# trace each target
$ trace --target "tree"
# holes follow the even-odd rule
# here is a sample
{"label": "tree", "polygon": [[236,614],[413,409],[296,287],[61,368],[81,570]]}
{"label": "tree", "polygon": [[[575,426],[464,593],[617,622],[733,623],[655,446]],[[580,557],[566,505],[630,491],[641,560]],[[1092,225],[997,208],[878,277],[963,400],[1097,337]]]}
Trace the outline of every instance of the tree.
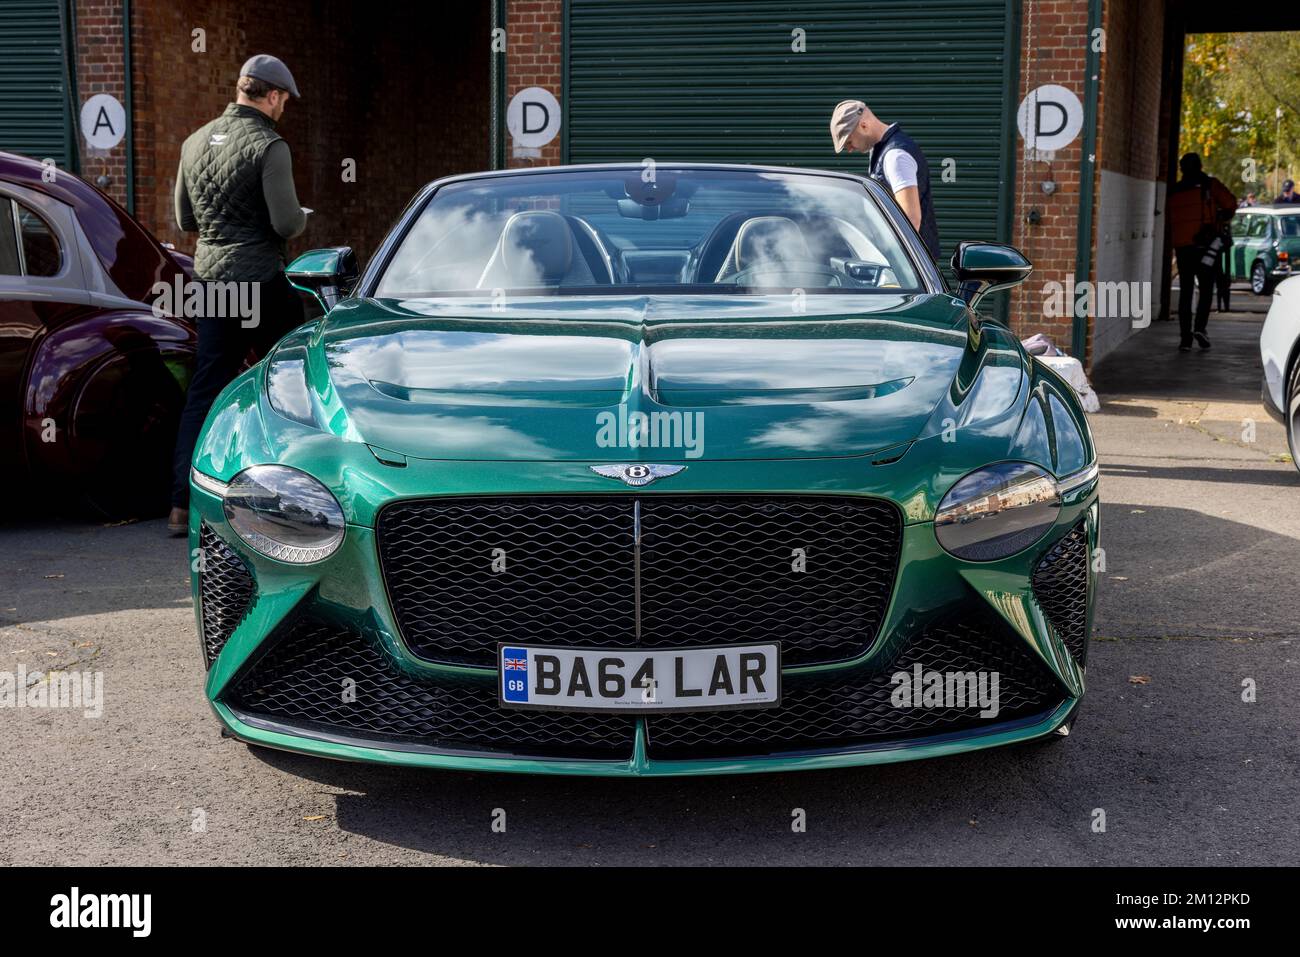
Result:
{"label": "tree", "polygon": [[[1253,190],[1266,200],[1272,198],[1280,182],[1300,166],[1300,77],[1293,65],[1300,60],[1300,32],[1203,34],[1188,37],[1185,55],[1180,153],[1198,152],[1206,169],[1239,195]],[[1282,108],[1279,138],[1276,110]]]}

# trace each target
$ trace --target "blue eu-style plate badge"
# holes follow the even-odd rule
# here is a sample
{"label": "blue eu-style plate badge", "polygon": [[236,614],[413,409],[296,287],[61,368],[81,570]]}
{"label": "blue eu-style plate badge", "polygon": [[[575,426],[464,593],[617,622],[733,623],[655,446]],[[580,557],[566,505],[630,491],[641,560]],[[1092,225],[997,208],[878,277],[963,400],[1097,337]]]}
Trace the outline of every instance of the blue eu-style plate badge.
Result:
{"label": "blue eu-style plate badge", "polygon": [[502,696],[505,701],[517,703],[528,703],[528,660],[527,651],[523,648],[501,647],[501,668]]}

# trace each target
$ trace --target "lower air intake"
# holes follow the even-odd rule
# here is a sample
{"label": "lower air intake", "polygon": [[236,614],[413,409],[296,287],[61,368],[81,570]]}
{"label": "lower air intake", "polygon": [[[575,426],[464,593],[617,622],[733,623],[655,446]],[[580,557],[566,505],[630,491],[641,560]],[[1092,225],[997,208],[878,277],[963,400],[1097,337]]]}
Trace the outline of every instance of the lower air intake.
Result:
{"label": "lower air intake", "polygon": [[1089,558],[1086,524],[1081,520],[1038,562],[1032,577],[1032,588],[1046,616],[1078,664],[1082,667],[1086,662],[1089,639],[1087,621]]}
{"label": "lower air intake", "polygon": [[[647,721],[648,753],[651,758],[680,759],[767,754],[860,746],[960,731],[986,729],[1052,711],[1065,697],[1052,676],[1005,624],[973,604],[930,625],[894,658],[893,665],[868,673],[858,670],[824,676],[787,676],[784,681],[782,704],[778,709],[653,716]],[[901,672],[913,680],[918,664],[922,675],[985,675],[985,687],[991,689],[992,674],[997,674],[997,715],[981,718],[979,704],[896,707],[892,697],[900,686],[892,677]]]}
{"label": "lower air intake", "polygon": [[498,707],[494,674],[481,679],[418,679],[399,669],[378,646],[356,630],[307,616],[295,618],[270,639],[270,649],[240,676],[224,701],[237,712],[354,738],[413,745],[451,751],[492,752],[538,757],[623,759],[631,758],[636,720],[627,716],[508,710]]}
{"label": "lower air intake", "polygon": [[[786,675],[782,707],[770,710],[658,715],[646,718],[648,754],[652,759],[683,759],[753,755],[857,747],[960,731],[985,730],[1052,711],[1065,697],[1053,677],[1005,625],[972,604],[927,627],[886,666],[839,671],[825,677]],[[631,716],[502,709],[497,702],[495,673],[480,678],[417,677],[400,668],[378,644],[358,630],[302,614],[277,630],[266,651],[238,676],[223,701],[240,715],[383,747],[412,746],[440,750],[540,758],[626,760],[632,756],[637,719]],[[919,665],[923,673],[998,673],[998,715],[984,718],[973,698],[969,706],[894,707],[892,675]]]}
{"label": "lower air intake", "polygon": [[247,567],[237,554],[205,523],[200,527],[200,551],[202,562],[200,574],[200,612],[202,624],[202,640],[207,665],[210,667],[248,610],[254,596],[254,581]]}

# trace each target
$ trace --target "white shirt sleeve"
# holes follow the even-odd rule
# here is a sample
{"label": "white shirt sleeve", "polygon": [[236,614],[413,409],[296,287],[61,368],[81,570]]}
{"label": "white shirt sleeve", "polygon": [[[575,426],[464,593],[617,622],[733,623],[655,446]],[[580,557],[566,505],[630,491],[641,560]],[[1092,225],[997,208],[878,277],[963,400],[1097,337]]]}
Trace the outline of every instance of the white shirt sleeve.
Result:
{"label": "white shirt sleeve", "polygon": [[892,192],[896,193],[906,188],[918,186],[918,167],[915,159],[903,149],[893,149],[888,152],[884,158],[882,166],[882,171],[887,184]]}

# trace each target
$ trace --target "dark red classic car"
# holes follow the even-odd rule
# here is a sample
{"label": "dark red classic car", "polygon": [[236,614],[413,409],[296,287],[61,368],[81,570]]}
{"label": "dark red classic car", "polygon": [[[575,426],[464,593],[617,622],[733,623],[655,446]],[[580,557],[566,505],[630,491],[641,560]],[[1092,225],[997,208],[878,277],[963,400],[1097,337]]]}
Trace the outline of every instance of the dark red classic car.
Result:
{"label": "dark red classic car", "polygon": [[153,313],[153,285],[190,276],[191,259],[162,245],[120,206],[75,175],[17,155],[0,152],[0,457],[4,515],[24,515],[53,506],[88,506],[107,516],[152,515],[166,510],[173,444],[196,347],[192,322]]}

